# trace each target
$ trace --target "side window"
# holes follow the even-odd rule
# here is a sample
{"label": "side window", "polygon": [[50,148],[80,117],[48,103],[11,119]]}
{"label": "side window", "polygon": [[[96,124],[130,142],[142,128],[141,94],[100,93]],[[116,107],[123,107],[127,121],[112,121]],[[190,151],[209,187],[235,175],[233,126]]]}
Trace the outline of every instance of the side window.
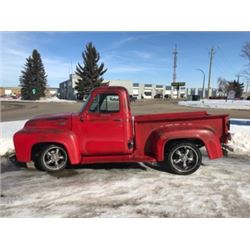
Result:
{"label": "side window", "polygon": [[119,112],[120,110],[120,102],[119,95],[117,94],[98,94],[94,99],[90,107],[89,111],[93,113],[102,113]]}

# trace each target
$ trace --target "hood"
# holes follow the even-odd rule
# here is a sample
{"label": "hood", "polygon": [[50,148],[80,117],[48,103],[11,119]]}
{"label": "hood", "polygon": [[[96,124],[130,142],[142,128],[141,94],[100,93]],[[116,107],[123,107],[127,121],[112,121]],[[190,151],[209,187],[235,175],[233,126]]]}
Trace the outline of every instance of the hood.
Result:
{"label": "hood", "polygon": [[50,128],[67,129],[71,129],[71,121],[72,113],[61,113],[57,114],[45,115],[38,116],[34,118],[27,121],[25,125],[25,128]]}

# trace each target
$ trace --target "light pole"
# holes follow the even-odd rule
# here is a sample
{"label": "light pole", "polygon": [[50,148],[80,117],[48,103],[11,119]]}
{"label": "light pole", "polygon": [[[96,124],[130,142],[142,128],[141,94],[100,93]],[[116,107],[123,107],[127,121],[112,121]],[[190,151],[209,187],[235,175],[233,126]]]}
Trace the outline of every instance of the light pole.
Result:
{"label": "light pole", "polygon": [[202,93],[202,97],[204,100],[205,94],[205,75],[204,71],[198,68],[199,69],[195,69],[203,73],[203,80]]}

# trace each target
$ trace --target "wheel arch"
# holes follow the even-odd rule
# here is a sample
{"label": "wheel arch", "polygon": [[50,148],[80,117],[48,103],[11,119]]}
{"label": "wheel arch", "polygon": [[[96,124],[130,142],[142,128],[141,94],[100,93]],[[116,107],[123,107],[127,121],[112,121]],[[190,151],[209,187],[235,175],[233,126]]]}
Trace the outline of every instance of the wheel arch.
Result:
{"label": "wheel arch", "polygon": [[198,138],[174,138],[176,139],[172,139],[165,141],[164,146],[164,152],[162,153],[166,154],[165,153],[173,144],[186,142],[190,143],[195,144],[197,148],[205,146],[204,141],[202,139]]}
{"label": "wheel arch", "polygon": [[34,162],[35,158],[39,155],[40,150],[46,146],[53,145],[61,146],[66,152],[68,156],[69,163],[72,164],[76,164],[80,162],[80,158],[79,160],[76,154],[72,154],[74,153],[66,143],[53,141],[45,141],[43,142],[38,142],[32,145],[30,154],[31,160],[33,160]]}
{"label": "wheel arch", "polygon": [[194,143],[197,147],[205,146],[207,152],[210,159],[214,159],[222,157],[223,155],[219,138],[218,138],[214,132],[208,129],[182,129],[184,130],[161,131],[160,132],[155,134],[154,139],[155,146],[154,151],[154,155],[157,160],[158,161],[162,161],[164,160],[165,152],[171,144],[179,142],[187,142]]}

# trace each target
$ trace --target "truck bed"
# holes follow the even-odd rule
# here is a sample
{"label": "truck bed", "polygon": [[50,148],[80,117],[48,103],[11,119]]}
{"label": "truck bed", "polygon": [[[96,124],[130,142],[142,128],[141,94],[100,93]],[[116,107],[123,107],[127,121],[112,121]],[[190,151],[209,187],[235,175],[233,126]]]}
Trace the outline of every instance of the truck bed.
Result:
{"label": "truck bed", "polygon": [[134,133],[136,144],[135,150],[135,154],[141,156],[145,155],[155,157],[155,156],[148,153],[153,151],[154,143],[154,131],[159,130],[165,131],[161,133],[171,132],[171,134],[175,133],[175,136],[179,136],[179,131],[190,131],[189,135],[196,137],[196,131],[204,129],[205,130],[212,131],[221,142],[223,142],[223,136],[227,131],[226,125],[229,116],[225,114],[221,115],[211,115],[204,111],[198,112],[184,112],[176,113],[154,114],[138,115],[134,117]]}
{"label": "truck bed", "polygon": [[204,111],[199,111],[197,112],[188,112],[172,113],[154,114],[137,115],[134,117],[134,121],[139,123],[144,122],[142,123],[149,122],[167,121],[178,120],[194,119],[198,118],[197,119],[208,117],[212,117],[211,116],[215,117],[219,117],[228,116],[226,115],[211,115]]}

